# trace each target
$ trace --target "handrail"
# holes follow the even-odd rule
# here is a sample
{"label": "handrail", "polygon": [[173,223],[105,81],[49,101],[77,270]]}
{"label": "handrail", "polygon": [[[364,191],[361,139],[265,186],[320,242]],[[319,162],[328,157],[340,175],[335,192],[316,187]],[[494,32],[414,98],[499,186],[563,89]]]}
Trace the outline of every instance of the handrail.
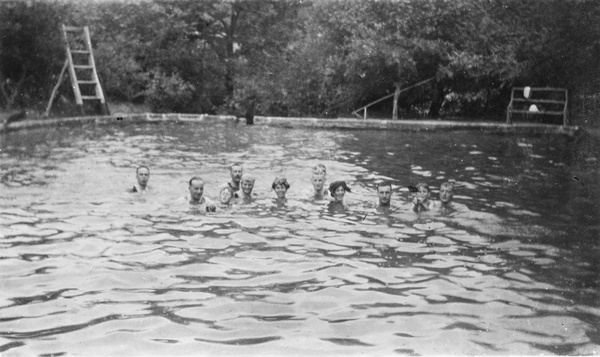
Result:
{"label": "handrail", "polygon": [[[540,87],[513,87],[511,93],[511,98],[507,108],[506,119],[506,123],[510,125],[512,124],[512,118],[511,114],[515,113],[526,114],[538,114],[559,115],[563,116],[563,126],[569,126],[568,109],[568,90],[564,88]],[[562,104],[562,110],[538,110],[537,107],[535,111],[529,109],[514,109],[514,103],[516,102],[535,103]],[[560,92],[564,93],[564,100],[542,99],[535,99],[531,98],[531,95],[534,91],[539,92],[543,91],[548,92]],[[515,91],[523,91],[523,96],[526,98],[519,98],[515,97]]]}
{"label": "handrail", "polygon": [[[364,106],[359,108],[352,112],[352,114],[356,116],[360,119],[361,117],[358,113],[359,111],[364,110],[364,112],[363,119],[366,120],[367,114],[367,108],[382,101],[391,97],[395,95],[396,93],[394,92]],[[435,76],[417,83],[408,87],[402,89],[399,93],[401,93],[408,90],[426,83],[436,78]]]}

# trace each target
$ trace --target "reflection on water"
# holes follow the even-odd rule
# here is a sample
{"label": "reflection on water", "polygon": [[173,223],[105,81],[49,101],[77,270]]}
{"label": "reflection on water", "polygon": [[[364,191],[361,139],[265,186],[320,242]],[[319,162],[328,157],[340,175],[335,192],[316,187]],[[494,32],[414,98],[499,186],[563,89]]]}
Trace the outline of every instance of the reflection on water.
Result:
{"label": "reflection on water", "polygon": [[[600,354],[600,302],[598,266],[599,193],[594,151],[579,152],[574,143],[560,138],[520,138],[464,133],[389,133],[377,131],[324,131],[228,126],[173,125],[39,131],[2,136],[0,210],[0,352],[4,355],[106,355],[289,354],[297,355]],[[205,195],[217,201],[219,185],[228,180],[228,165],[239,160],[258,177],[255,189],[258,198],[249,205],[234,205],[206,215],[189,208],[183,199],[189,178],[198,174],[206,180]],[[425,181],[435,188],[449,178],[458,182],[454,210],[418,214],[406,209],[407,185]],[[330,214],[326,202],[310,201],[310,168],[319,161],[327,165],[329,182],[338,179],[348,182],[353,191],[345,196],[346,211]],[[394,180],[393,208],[386,212],[376,212],[375,184],[384,178]],[[134,168],[139,164],[151,166],[150,193],[135,197],[124,192],[135,181]],[[278,204],[270,186],[276,176],[287,176],[291,184],[286,204]],[[575,173],[586,185],[571,178]]]}

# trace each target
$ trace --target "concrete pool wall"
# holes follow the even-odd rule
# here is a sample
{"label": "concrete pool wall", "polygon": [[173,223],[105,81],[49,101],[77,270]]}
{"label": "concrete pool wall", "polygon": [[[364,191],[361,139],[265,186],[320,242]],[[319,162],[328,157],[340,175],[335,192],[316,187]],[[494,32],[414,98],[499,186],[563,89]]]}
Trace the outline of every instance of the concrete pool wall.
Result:
{"label": "concrete pool wall", "polygon": [[[258,125],[297,128],[325,128],[348,129],[369,129],[415,131],[473,130],[490,133],[537,135],[558,134],[572,136],[581,131],[581,127],[525,123],[509,124],[493,122],[471,122],[432,120],[393,120],[341,118],[333,119],[254,116],[254,125]],[[74,126],[88,124],[107,125],[113,123],[170,122],[189,122],[218,121],[240,123],[246,123],[245,118],[228,115],[186,114],[171,113],[167,114],[143,113],[141,114],[118,114],[107,116],[87,116],[64,118],[29,120],[18,121],[0,125],[0,133],[28,129],[52,127]]]}

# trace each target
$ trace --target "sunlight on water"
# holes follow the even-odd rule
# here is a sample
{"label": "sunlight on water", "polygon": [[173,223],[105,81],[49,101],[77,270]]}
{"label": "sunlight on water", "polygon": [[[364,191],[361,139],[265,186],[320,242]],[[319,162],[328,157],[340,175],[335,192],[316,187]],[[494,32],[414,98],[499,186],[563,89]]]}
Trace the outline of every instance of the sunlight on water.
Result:
{"label": "sunlight on water", "polygon": [[[597,230],[600,220],[592,191],[599,186],[582,188],[571,182],[568,168],[554,166],[557,161],[575,165],[567,155],[569,143],[549,139],[475,135],[471,133],[388,133],[372,131],[322,131],[229,126],[148,125],[139,127],[67,129],[13,133],[2,138],[0,210],[0,351],[1,355],[252,355],[483,355],[600,354],[600,307]],[[203,214],[190,208],[184,199],[189,178],[198,174],[206,180],[205,195],[216,200],[219,186],[227,181],[229,164],[240,161],[257,177],[255,202]],[[324,202],[309,201],[311,167],[320,161],[327,166],[327,182],[342,178],[350,184],[346,213],[330,214]],[[407,186],[426,181],[436,190],[448,178],[459,184],[452,211],[416,213],[409,208]],[[375,212],[375,183],[391,178],[395,184],[392,209],[384,214]],[[137,196],[125,192],[135,181],[134,168],[142,163],[151,167],[150,193]],[[291,184],[286,207],[277,207],[270,185],[275,177],[285,175]],[[564,191],[571,192],[565,205]],[[546,188],[549,176],[554,188]]]}

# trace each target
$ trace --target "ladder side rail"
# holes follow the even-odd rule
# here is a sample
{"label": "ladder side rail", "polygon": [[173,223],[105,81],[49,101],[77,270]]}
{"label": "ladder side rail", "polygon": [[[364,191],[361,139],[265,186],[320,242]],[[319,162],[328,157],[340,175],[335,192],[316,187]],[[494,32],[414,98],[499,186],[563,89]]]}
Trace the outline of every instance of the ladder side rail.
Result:
{"label": "ladder side rail", "polygon": [[67,34],[68,27],[63,24],[62,29],[63,39],[65,43],[68,66],[72,87],[75,95],[76,104],[82,106],[83,102],[81,97],[81,93],[77,81],[77,76],[75,71],[74,66],[72,55],[70,50],[70,46]]}
{"label": "ladder side rail", "polygon": [[519,89],[521,88],[513,88],[511,92],[511,98],[507,108],[506,121],[507,119],[506,124],[510,125],[512,124],[512,120],[511,113],[512,115],[514,96],[515,90]]}
{"label": "ladder side rail", "polygon": [[64,75],[68,67],[68,59],[65,59],[65,62],[60,73],[57,83],[52,90],[50,99],[46,108],[45,114],[44,115],[45,117],[49,117],[50,111],[57,93],[58,89],[62,83],[63,79],[64,79]]}
{"label": "ladder side rail", "polygon": [[96,96],[100,99],[101,104],[105,104],[105,99],[103,91],[100,84],[99,77],[98,77],[94,58],[90,35],[88,26],[85,26],[84,28],[86,45],[89,52],[89,57],[90,63],[89,63],[92,67],[92,80],[96,82],[95,89]]}

